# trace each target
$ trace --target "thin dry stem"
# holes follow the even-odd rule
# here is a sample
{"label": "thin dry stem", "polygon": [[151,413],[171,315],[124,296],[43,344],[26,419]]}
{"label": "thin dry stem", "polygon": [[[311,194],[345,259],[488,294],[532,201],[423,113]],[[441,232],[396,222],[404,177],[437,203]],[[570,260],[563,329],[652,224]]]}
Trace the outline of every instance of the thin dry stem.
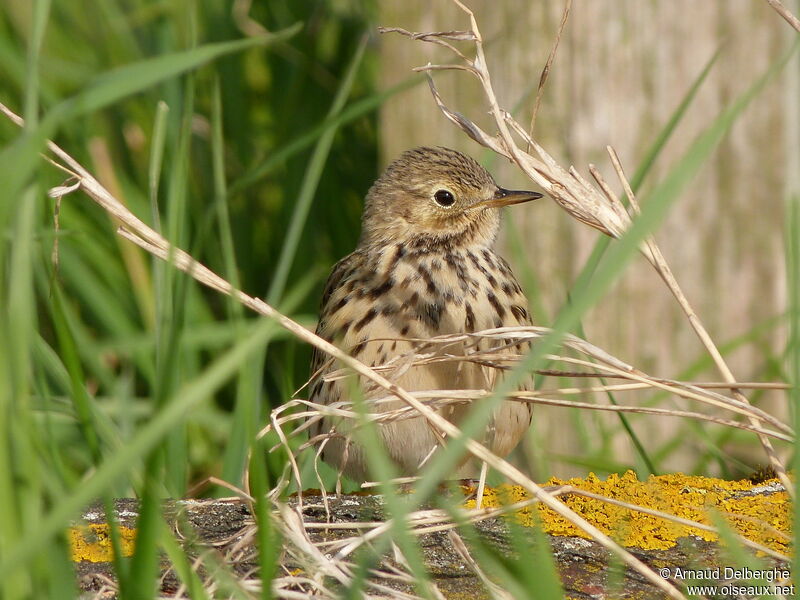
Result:
{"label": "thin dry stem", "polygon": [[[425,340],[410,338],[404,340],[418,343],[414,350],[394,357],[384,364],[374,366],[375,370],[395,380],[411,366],[416,366],[451,362],[458,363],[468,361],[501,370],[510,370],[521,358],[520,354],[498,353],[498,351],[517,345],[521,342],[532,342],[551,334],[551,329],[526,325],[493,329],[472,333],[441,335]],[[695,384],[654,377],[638,370],[601,349],[573,335],[566,335],[561,344],[584,355],[591,361],[568,356],[548,355],[546,359],[583,367],[588,371],[583,375],[599,377],[613,377],[633,381],[650,388],[708,404],[768,423],[791,436],[793,432],[790,426],[759,408],[754,407],[738,398],[732,398]],[[347,369],[339,369],[327,375],[324,381],[334,381],[348,376]],[[390,414],[379,412],[371,417],[378,420],[388,419]],[[387,399],[372,399],[371,403],[380,404],[391,400]],[[456,344],[463,344],[457,352],[447,352]],[[339,403],[327,406],[326,410],[347,405]],[[391,341],[397,338],[387,338],[371,342]],[[718,387],[732,387],[736,385],[728,383]]]}
{"label": "thin dry stem", "polygon": [[778,0],[766,0],[767,3],[788,23],[797,31],[800,32],[800,20],[796,17]]}
{"label": "thin dry stem", "polygon": [[493,599],[500,600],[514,600],[514,596],[494,582],[485,572],[478,562],[472,556],[467,546],[461,537],[453,528],[447,531],[447,536],[452,546],[462,559],[480,580]]}
{"label": "thin dry stem", "polygon": [[607,146],[606,148],[614,168],[633,211],[637,216],[641,212],[640,207],[627,177],[624,172],[621,162],[616,152],[613,147]]}
{"label": "thin dry stem", "polygon": [[[529,136],[533,139],[536,121],[545,85],[557,51],[567,21],[571,10],[572,0],[567,0],[565,4],[558,30],[552,47],[539,79],[535,101],[531,116],[529,128]],[[525,151],[530,152],[530,144]]]}

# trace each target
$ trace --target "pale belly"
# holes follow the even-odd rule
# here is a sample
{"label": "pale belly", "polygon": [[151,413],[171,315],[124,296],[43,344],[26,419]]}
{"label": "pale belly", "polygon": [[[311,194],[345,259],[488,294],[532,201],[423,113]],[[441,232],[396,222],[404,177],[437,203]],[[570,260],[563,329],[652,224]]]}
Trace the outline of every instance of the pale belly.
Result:
{"label": "pale belly", "polygon": [[[370,275],[345,279],[331,295],[326,306],[339,309],[326,311],[318,332],[369,366],[391,364],[393,369],[382,373],[408,391],[441,390],[492,390],[501,376],[500,370],[466,361],[443,361],[409,367],[406,355],[412,351],[434,353],[439,356],[464,354],[464,344],[420,346],[433,336],[479,331],[496,327],[529,324],[526,299],[504,262],[490,251],[433,258],[423,255],[417,259],[391,262],[390,257],[369,271]],[[439,444],[437,436],[426,420],[409,409],[401,418],[378,424],[376,428],[380,441],[402,476],[417,475]],[[501,457],[510,453],[528,429],[530,422],[530,405],[504,399],[495,408],[485,429],[475,438]],[[342,419],[332,418],[323,421],[315,432],[323,433],[333,429],[337,435],[326,441],[323,458],[355,480],[369,479],[366,455],[352,431],[352,424]],[[349,398],[347,381],[339,380],[312,385],[311,401],[327,404],[344,401]],[[406,403],[395,399],[374,404],[376,399],[389,397],[387,393],[370,382],[361,381],[361,390],[371,413],[384,413],[403,408]],[[461,423],[471,408],[470,404],[450,403],[438,408],[439,413],[455,424]],[[458,476],[475,476],[471,465],[459,471]],[[331,363],[323,372],[331,373],[339,367]],[[459,465],[465,465],[468,457],[465,453]],[[484,340],[479,343],[483,349],[489,343]]]}

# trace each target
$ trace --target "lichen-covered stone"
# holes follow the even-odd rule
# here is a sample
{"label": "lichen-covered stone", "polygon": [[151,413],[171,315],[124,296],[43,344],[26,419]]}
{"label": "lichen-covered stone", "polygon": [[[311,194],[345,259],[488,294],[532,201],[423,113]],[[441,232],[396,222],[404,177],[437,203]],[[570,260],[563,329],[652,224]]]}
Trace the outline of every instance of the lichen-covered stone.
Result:
{"label": "lichen-covered stone", "polygon": [[[656,475],[641,482],[633,471],[629,471],[622,475],[613,474],[603,481],[591,473],[588,477],[565,480],[553,478],[544,485],[557,486],[567,485],[618,500],[710,525],[709,512],[715,511],[725,517],[730,526],[746,538],[787,555],[791,538],[790,523],[791,508],[788,495],[776,480],[755,484],[748,480],[732,481],[680,474]],[[588,521],[626,546],[650,550],[673,548],[680,538],[694,536],[707,541],[717,541],[716,534],[595,499],[567,493],[560,500]],[[551,536],[589,536],[554,511],[540,504],[520,511],[517,516],[523,524],[531,525],[537,520]],[[484,491],[483,506],[489,507],[521,501],[531,496],[520,486],[504,485]],[[538,519],[534,518],[533,510],[538,512]]]}

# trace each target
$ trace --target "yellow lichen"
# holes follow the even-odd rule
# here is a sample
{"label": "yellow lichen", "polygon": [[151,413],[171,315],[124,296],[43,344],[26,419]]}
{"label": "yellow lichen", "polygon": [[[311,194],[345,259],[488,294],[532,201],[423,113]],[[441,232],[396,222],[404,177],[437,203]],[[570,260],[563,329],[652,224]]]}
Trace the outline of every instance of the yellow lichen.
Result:
{"label": "yellow lichen", "polygon": [[[632,504],[710,525],[709,511],[715,511],[725,517],[730,526],[749,539],[783,553],[788,553],[790,532],[790,507],[787,492],[751,495],[735,494],[753,489],[756,485],[747,480],[732,481],[680,474],[651,476],[645,481],[639,481],[635,473],[629,471],[622,475],[612,474],[604,481],[591,474],[585,479],[561,480],[554,478],[547,482],[547,486],[567,485]],[[674,546],[679,538],[692,535],[710,541],[717,541],[717,536],[710,532],[676,523],[662,518],[610,504],[596,499],[570,494],[559,498],[568,506],[602,531],[620,541],[623,545],[647,549],[666,549]],[[589,536],[552,510],[540,504],[518,511],[517,517],[523,525],[532,525],[534,521],[533,510],[538,511],[538,520],[548,534],[564,536]],[[485,490],[483,501],[485,507],[499,506],[524,500],[530,497],[520,486],[503,485]],[[476,502],[470,501],[467,506],[474,507]]]}
{"label": "yellow lichen", "polygon": [[[113,551],[109,528],[108,524],[89,524],[84,526],[76,526],[68,529],[67,535],[72,561],[77,562],[83,561],[94,562],[108,562],[113,560]],[[136,529],[119,526],[121,549],[123,557],[131,556],[134,550]]]}

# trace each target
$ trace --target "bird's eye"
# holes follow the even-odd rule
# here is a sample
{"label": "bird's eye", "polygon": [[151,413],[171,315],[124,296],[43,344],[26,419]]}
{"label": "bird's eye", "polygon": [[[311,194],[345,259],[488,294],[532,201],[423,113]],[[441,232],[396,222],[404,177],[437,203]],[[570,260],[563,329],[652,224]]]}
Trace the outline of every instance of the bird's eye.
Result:
{"label": "bird's eye", "polygon": [[434,199],[437,204],[442,207],[448,208],[452,206],[455,202],[454,196],[449,190],[441,189],[436,191],[434,195]]}

